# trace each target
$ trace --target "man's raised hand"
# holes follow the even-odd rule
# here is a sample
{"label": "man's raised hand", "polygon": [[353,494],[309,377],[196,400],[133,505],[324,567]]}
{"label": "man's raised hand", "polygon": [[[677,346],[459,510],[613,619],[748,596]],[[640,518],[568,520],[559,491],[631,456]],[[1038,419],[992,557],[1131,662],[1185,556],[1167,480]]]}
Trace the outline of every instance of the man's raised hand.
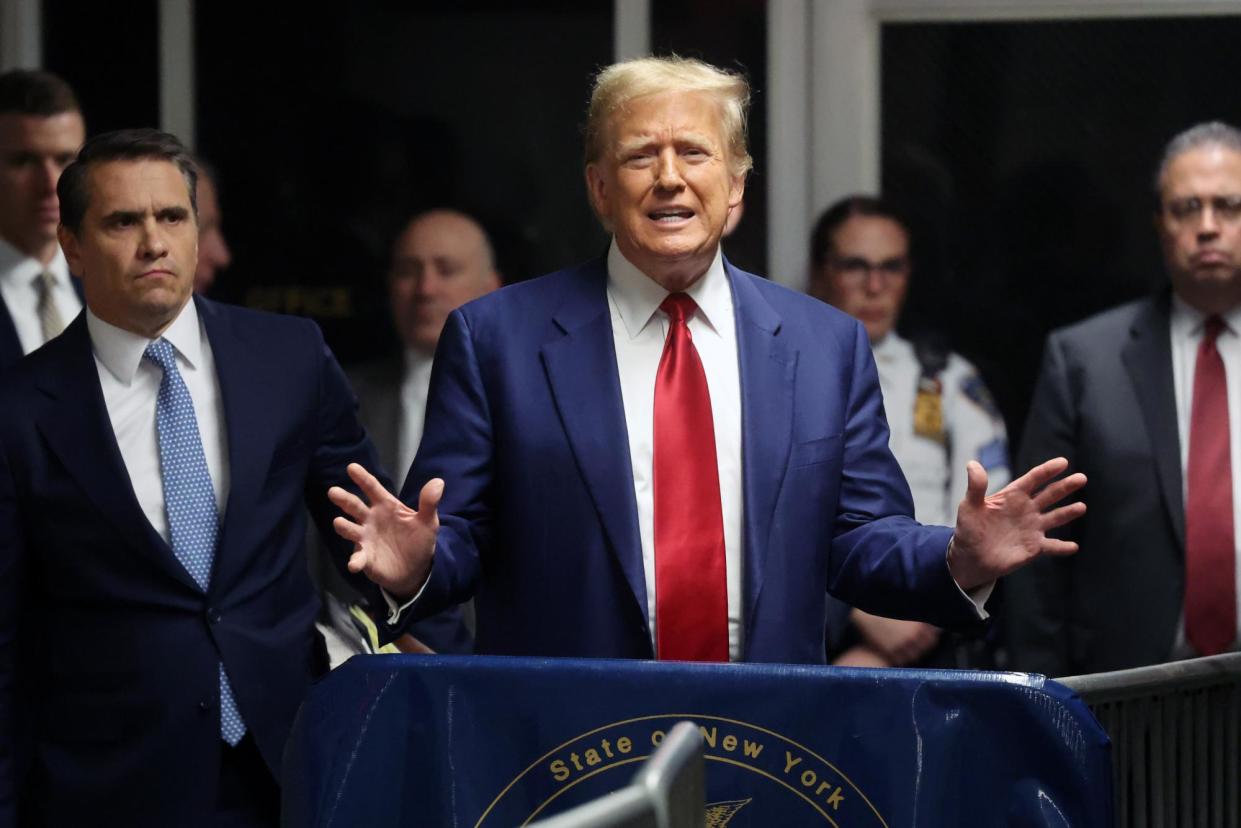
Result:
{"label": "man's raised hand", "polygon": [[405,601],[417,594],[429,575],[439,527],[437,508],[443,495],[444,481],[438,478],[428,481],[421,490],[417,510],[411,509],[394,496],[371,474],[358,463],[348,465],[348,474],[361,490],[365,500],[340,487],[329,488],[328,497],[349,517],[337,516],[334,521],[334,529],[343,538],[354,543],[354,551],[348,563],[350,572],[361,572],[399,601]]}
{"label": "man's raised hand", "polygon": [[982,465],[972,460],[967,466],[968,483],[966,496],[959,506],[954,537],[947,557],[950,572],[960,587],[967,591],[990,582],[1021,567],[1043,554],[1065,555],[1077,552],[1077,544],[1047,536],[1048,532],[1082,516],[1086,510],[1085,503],[1077,502],[1054,508],[1056,504],[1086,484],[1085,474],[1077,473],[1055,480],[1069,466],[1066,458],[1055,458],[1038,465],[993,495],[986,496],[987,477]]}

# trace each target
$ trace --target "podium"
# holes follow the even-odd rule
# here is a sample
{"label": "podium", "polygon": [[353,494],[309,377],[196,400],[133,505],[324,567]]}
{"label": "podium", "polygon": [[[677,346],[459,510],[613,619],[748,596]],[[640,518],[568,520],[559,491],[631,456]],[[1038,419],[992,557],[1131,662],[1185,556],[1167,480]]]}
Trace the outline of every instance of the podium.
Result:
{"label": "podium", "polygon": [[566,810],[625,786],[675,723],[688,719],[698,726],[705,742],[707,822],[711,826],[834,826],[848,828],[879,826],[1095,826],[1112,828],[1112,799],[1108,737],[1073,692],[1038,675],[988,672],[877,670],[778,665],[391,655],[355,657],[314,685],[295,722],[283,762],[283,809],[285,826],[465,826],[510,828]]}

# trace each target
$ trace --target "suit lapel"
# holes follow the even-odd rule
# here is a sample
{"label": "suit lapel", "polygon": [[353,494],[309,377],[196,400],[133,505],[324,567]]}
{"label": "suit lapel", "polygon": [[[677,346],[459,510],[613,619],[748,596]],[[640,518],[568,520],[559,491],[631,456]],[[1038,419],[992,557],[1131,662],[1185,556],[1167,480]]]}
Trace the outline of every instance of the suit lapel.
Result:
{"label": "suit lapel", "polygon": [[1149,436],[1164,504],[1182,550],[1184,546],[1185,529],[1179,435],[1175,400],[1169,327],[1170,323],[1170,295],[1166,293],[1144,305],[1132,324],[1129,341],[1122,350],[1122,358],[1137,396]]}
{"label": "suit lapel", "polygon": [[98,509],[121,533],[133,548],[146,555],[161,568],[192,589],[199,589],[147,519],[139,504],[118,446],[104,400],[83,312],[79,315],[63,334],[46,347],[55,349],[59,370],[42,374],[38,380],[39,387],[52,401],[47,416],[40,419],[38,426],[50,449]]}
{"label": "suit lapel", "polygon": [[572,291],[553,318],[565,335],[544,345],[541,353],[552,395],[569,442],[611,546],[644,616],[648,607],[628,440],[606,292],[606,268],[602,260],[585,266],[572,283]]}
{"label": "suit lapel", "polygon": [[11,315],[4,300],[0,297],[0,370],[11,366],[23,357],[23,350]]}
{"label": "suit lapel", "polygon": [[221,307],[209,301],[194,297],[209,340],[220,390],[228,444],[229,491],[223,515],[210,588],[213,592],[227,581],[227,573],[231,565],[241,559],[234,550],[241,528],[246,525],[271,461],[273,436],[268,417],[269,412],[281,411],[281,400],[267,398],[268,393],[278,395],[279,377],[263,375],[264,369],[270,370],[270,361],[255,358],[247,343],[237,336]]}
{"label": "suit lapel", "polygon": [[752,629],[753,613],[763,584],[769,535],[776,502],[787,466],[791,440],[795,375],[797,352],[790,350],[779,337],[781,319],[752,282],[751,277],[725,262],[732,289],[736,323],[742,410],[742,453],[743,469],[745,605],[744,623],[747,631]]}

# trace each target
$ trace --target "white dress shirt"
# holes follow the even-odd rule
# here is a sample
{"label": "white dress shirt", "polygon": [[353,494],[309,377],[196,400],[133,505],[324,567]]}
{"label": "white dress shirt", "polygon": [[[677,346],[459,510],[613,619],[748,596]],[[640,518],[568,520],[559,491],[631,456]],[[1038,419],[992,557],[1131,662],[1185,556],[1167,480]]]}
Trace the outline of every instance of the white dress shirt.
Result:
{"label": "white dress shirt", "polygon": [[974,366],[956,353],[949,353],[942,369],[933,377],[944,430],[939,439],[916,432],[915,411],[924,372],[913,344],[891,332],[872,346],[890,431],[889,446],[907,480],[913,496],[915,518],[924,524],[954,525],[957,509],[967,490],[966,463],[977,459],[988,472],[988,494],[997,492],[1011,481],[1005,426]]}
{"label": "white dress shirt", "polygon": [[[1173,375],[1180,446],[1183,503],[1188,504],[1188,481],[1187,468],[1194,379],[1198,349],[1204,333],[1205,315],[1188,305],[1174,294],[1171,312],[1170,327]],[[1229,413],[1230,457],[1233,476],[1232,491],[1233,499],[1234,555],[1241,550],[1241,478],[1237,475],[1241,467],[1241,306],[1222,316],[1227,327],[1217,337],[1216,346],[1225,367]],[[1174,658],[1185,658],[1199,655],[1189,644],[1184,634],[1184,609],[1182,611],[1172,654]],[[1234,570],[1238,600],[1237,620],[1241,628],[1241,555],[1237,555]],[[1231,648],[1235,649],[1241,634],[1240,628]]]}
{"label": "white dress shirt", "polygon": [[[669,325],[668,316],[658,308],[669,293],[623,257],[613,240],[608,255],[608,298],[630,451],[646,585],[648,616],[653,639],[656,621],[653,476],[653,412],[655,380]],[[694,345],[702,361],[711,401],[719,477],[726,561],[729,644],[730,661],[741,659],[743,642],[742,605],[742,536],[743,514],[741,447],[741,398],[737,342],[732,295],[719,251],[705,275],[685,292],[699,305],[688,325]]]}
{"label": "white dress shirt", "polygon": [[400,420],[398,424],[398,450],[396,467],[392,470],[395,483],[399,486],[410,468],[416,455],[424,427],[426,407],[432,364],[432,356],[414,348],[407,348],[404,357],[404,368],[400,390]]}
{"label": "white dress shirt", "polygon": [[[163,374],[158,366],[142,358],[144,350],[152,340],[106,323],[87,310],[87,324],[107,411],[133,488],[143,512],[165,541],[171,540],[165,507],[156,428],[156,401]],[[218,509],[222,519],[229,486],[226,426],[222,400],[210,345],[192,299],[162,336],[174,347],[180,372],[192,399]]]}
{"label": "white dress shirt", "polygon": [[38,281],[45,269],[55,277],[51,296],[66,326],[81,312],[82,305],[72,285],[67,263],[62,251],[58,247],[54,258],[45,266],[35,259],[23,254],[5,240],[0,239],[0,294],[13,320],[23,353],[28,354],[42,345],[44,341],[38,310],[40,292]]}

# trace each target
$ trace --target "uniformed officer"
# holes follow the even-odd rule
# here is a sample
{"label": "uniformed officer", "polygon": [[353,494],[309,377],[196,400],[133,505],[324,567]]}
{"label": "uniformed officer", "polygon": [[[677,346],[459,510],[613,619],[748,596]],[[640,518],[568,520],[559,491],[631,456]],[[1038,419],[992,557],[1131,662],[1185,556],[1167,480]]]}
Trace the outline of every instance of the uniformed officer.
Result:
{"label": "uniformed officer", "polygon": [[[912,490],[916,518],[923,523],[951,524],[966,490],[966,463],[977,459],[986,468],[991,491],[1004,487],[1011,477],[1004,423],[974,366],[930,336],[911,343],[893,331],[906,296],[911,268],[909,230],[897,211],[879,198],[857,195],[838,201],[820,216],[812,237],[810,293],[861,320],[871,341],[891,432],[890,446]],[[854,609],[848,614],[853,627],[841,636],[829,629],[829,640],[841,654],[834,662],[865,666],[898,666],[933,663],[939,666],[974,666],[977,648],[961,642],[942,642],[939,630],[924,624],[879,618]]]}

